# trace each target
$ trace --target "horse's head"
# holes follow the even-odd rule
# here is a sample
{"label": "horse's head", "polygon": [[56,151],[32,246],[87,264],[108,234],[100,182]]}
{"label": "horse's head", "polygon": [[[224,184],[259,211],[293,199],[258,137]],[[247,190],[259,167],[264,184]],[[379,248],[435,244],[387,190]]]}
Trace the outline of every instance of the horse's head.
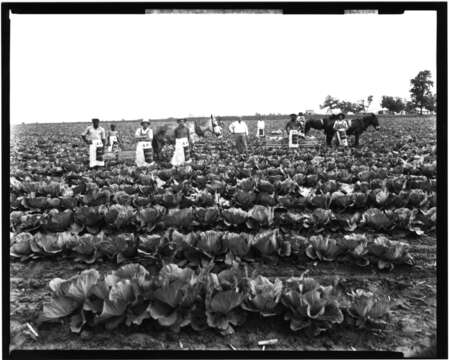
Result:
{"label": "horse's head", "polygon": [[369,120],[369,124],[373,126],[377,131],[381,129],[380,128],[379,121],[377,117],[374,113],[372,113],[368,115],[367,118]]}
{"label": "horse's head", "polygon": [[210,118],[204,119],[195,119],[194,126],[196,134],[203,137],[204,136],[209,132],[214,135],[219,136],[222,134],[221,128],[219,123],[211,114]]}

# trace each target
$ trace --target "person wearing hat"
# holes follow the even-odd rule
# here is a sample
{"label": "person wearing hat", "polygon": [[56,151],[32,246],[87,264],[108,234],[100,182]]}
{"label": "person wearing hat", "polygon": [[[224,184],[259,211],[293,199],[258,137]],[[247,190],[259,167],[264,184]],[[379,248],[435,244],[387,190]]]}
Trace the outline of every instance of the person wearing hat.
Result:
{"label": "person wearing hat", "polygon": [[345,119],[345,115],[342,113],[338,114],[338,115],[333,127],[336,132],[338,143],[338,145],[345,147],[348,147],[347,131],[349,127],[348,123]]}
{"label": "person wearing hat", "polygon": [[172,166],[177,166],[182,165],[187,162],[187,163],[191,163],[190,152],[190,145],[191,141],[189,128],[186,125],[186,119],[178,119],[177,121],[178,125],[174,131],[175,141],[175,150],[171,162]]}
{"label": "person wearing hat", "polygon": [[248,128],[245,122],[242,121],[242,118],[239,118],[238,120],[231,123],[229,127],[230,133],[234,134],[236,147],[239,153],[245,153],[246,155],[248,148],[247,142],[248,132]]}
{"label": "person wearing hat", "polygon": [[136,147],[136,165],[139,167],[144,167],[154,165],[153,156],[152,142],[153,136],[153,131],[149,126],[151,121],[147,120],[141,120],[141,126],[135,131]]}
{"label": "person wearing hat", "polygon": [[81,136],[85,143],[89,144],[89,167],[92,168],[101,166],[105,165],[103,157],[106,143],[106,139],[105,130],[99,124],[100,120],[95,117],[92,121],[92,125],[88,126]]}

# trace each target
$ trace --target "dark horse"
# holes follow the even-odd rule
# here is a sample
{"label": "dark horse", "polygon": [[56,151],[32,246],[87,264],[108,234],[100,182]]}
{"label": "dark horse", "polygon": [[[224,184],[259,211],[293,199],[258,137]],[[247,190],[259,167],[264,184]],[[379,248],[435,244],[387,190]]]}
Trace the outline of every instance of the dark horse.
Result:
{"label": "dark horse", "polygon": [[[211,135],[219,136],[217,125],[223,127],[222,123],[218,121],[212,114],[210,118],[206,118],[196,119],[192,121],[190,120],[186,122],[186,126],[190,129],[191,142],[193,143],[198,140],[199,137],[203,137]],[[165,144],[175,144],[175,140],[174,131],[178,124],[164,124],[157,127],[154,131],[154,136],[152,141],[152,145],[156,161],[160,158],[160,154],[162,149]]]}
{"label": "dark horse", "polygon": [[[359,140],[360,136],[369,126],[373,126],[376,130],[380,129],[378,118],[375,114],[371,113],[359,118],[355,118],[351,120],[347,119],[349,126],[347,133],[348,136],[353,135],[355,136],[355,146],[359,146]],[[319,130],[324,130],[326,137],[326,143],[329,147],[336,132],[333,127],[335,122],[338,118],[338,115],[332,115],[326,118],[318,119],[310,119],[306,122],[305,127],[305,133],[306,135],[311,128]]]}

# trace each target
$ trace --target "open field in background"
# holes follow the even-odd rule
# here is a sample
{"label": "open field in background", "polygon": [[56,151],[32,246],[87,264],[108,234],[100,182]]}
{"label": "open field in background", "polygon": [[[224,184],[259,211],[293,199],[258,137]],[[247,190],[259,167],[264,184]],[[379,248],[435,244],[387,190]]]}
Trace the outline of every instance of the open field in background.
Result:
{"label": "open field in background", "polygon": [[[226,125],[224,139],[208,138],[200,141],[194,148],[194,163],[189,170],[174,172],[161,163],[153,173],[166,183],[156,185],[147,176],[148,170],[137,170],[132,162],[108,164],[104,170],[89,170],[86,165],[87,153],[78,136],[89,123],[66,124],[18,125],[11,136],[11,236],[12,252],[23,239],[17,234],[29,233],[34,242],[29,250],[11,258],[10,303],[12,347],[23,349],[111,349],[230,350],[258,350],[258,340],[279,339],[278,343],[266,350],[374,350],[401,351],[410,356],[433,348],[436,338],[436,243],[435,224],[436,188],[436,130],[435,117],[379,116],[381,129],[377,132],[371,128],[360,137],[361,148],[344,151],[324,148],[301,150],[294,153],[281,149],[265,148],[252,137],[249,146],[251,155],[247,161],[236,161]],[[44,304],[52,298],[49,281],[57,277],[66,279],[86,269],[95,268],[103,274],[126,264],[139,263],[153,274],[160,270],[162,255],[157,247],[152,249],[154,257],[144,256],[135,249],[150,251],[146,242],[149,234],[165,236],[173,228],[184,234],[209,231],[241,233],[253,236],[276,228],[277,249],[265,255],[263,246],[248,252],[242,259],[249,272],[283,280],[309,271],[308,275],[326,285],[335,284],[343,300],[347,301],[347,292],[362,289],[390,299],[388,316],[383,325],[358,328],[346,320],[315,337],[303,330],[294,333],[282,316],[263,318],[257,313],[249,313],[246,323],[236,327],[234,335],[222,336],[213,327],[198,333],[188,326],[176,334],[149,318],[140,325],[127,326],[123,323],[113,330],[105,330],[101,325],[93,328],[85,327],[78,335],[70,331],[69,318],[38,325],[37,320]],[[332,237],[338,245],[345,235],[357,234],[371,241],[380,236],[407,244],[405,252],[396,242],[386,246],[393,254],[369,258],[368,264],[361,265],[362,258],[333,256],[327,248],[320,249],[308,244],[313,254],[325,253],[329,262],[294,247],[299,236],[309,239],[316,234]],[[101,233],[110,250],[117,234],[133,239],[131,252],[117,248],[106,256],[88,254],[89,262],[75,248],[62,250],[50,237],[56,233],[63,233],[76,242],[82,236],[92,240]],[[88,217],[77,216],[82,207],[96,208],[100,206],[108,217],[113,206],[130,206],[130,218],[122,226],[104,219],[87,226]],[[257,205],[274,210],[274,217],[269,221],[264,218],[246,216],[246,222],[234,226],[223,220],[223,209],[239,209],[248,215]],[[139,217],[143,209],[157,206],[169,209],[152,227]],[[117,122],[126,149],[133,149],[133,135],[139,123]],[[220,215],[214,223],[196,219],[198,208],[219,208]],[[180,209],[193,209],[196,222],[180,220],[172,214]],[[172,261],[186,267],[198,268],[198,264],[181,252]],[[260,183],[251,184],[251,177],[262,179],[274,190],[265,197],[246,195],[263,193]],[[266,132],[285,128],[287,118],[279,120],[266,120]],[[220,260],[222,256],[197,244],[208,256],[216,259],[216,270],[227,267]],[[23,333],[23,326],[27,321],[40,332],[36,340]],[[198,198],[196,191],[220,194],[221,200]],[[58,215],[65,209],[74,213],[59,223]],[[58,182],[62,187],[55,190],[43,186],[50,181]],[[255,134],[256,120],[246,120],[251,134]],[[290,255],[281,251],[285,243],[292,247]],[[312,130],[311,134],[324,141],[323,134]],[[171,197],[177,191],[183,194],[182,200]],[[353,191],[363,200],[356,204]],[[65,205],[54,198],[64,198]],[[108,121],[101,124],[108,129]]]}
{"label": "open field in background", "polygon": [[[22,124],[13,126],[11,132],[11,136],[16,132],[20,132],[24,131],[28,134],[36,136],[48,135],[51,136],[56,133],[71,135],[77,138],[81,145],[80,135],[91,122],[83,122],[81,123],[32,124]],[[433,115],[426,116],[404,115],[387,116],[385,115],[378,115],[380,125],[384,127],[392,123],[393,129],[398,125],[407,124],[410,130],[409,134],[413,137],[413,126],[423,123],[433,132],[436,128],[436,117]],[[115,124],[120,134],[123,138],[123,150],[130,150],[134,149],[135,143],[133,139],[135,131],[140,125],[140,121],[101,121],[101,126],[108,131],[111,124]],[[284,130],[289,119],[288,114],[284,116],[279,116],[274,119],[267,116],[263,116],[265,123],[267,134],[272,131],[281,129]],[[251,136],[256,136],[257,118],[254,116],[247,116],[242,119],[246,121]],[[222,119],[224,125],[224,135],[229,133],[229,125],[238,117],[218,117]],[[176,120],[164,120],[152,120],[151,127],[154,129],[163,124],[176,124]],[[327,116],[322,114],[307,115],[305,119],[319,119]],[[325,139],[323,133],[312,129],[310,135]],[[348,115],[346,119],[351,119],[357,117],[356,115]],[[187,118],[191,120],[206,118]]]}

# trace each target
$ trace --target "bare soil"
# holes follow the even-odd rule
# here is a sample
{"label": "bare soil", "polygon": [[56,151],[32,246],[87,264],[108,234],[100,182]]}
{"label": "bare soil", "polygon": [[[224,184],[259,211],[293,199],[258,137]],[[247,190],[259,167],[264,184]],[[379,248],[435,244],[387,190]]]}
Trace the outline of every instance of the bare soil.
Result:
{"label": "bare soil", "polygon": [[[139,350],[262,350],[256,342],[266,339],[279,339],[277,344],[265,350],[339,350],[398,351],[409,357],[425,351],[434,351],[436,340],[436,237],[426,235],[420,238],[409,238],[412,253],[417,265],[396,267],[392,272],[379,271],[372,266],[362,268],[352,264],[335,262],[327,263],[316,263],[300,258],[281,259],[274,264],[272,260],[250,263],[248,268],[265,276],[282,278],[292,276],[298,276],[307,268],[310,275],[327,284],[338,277],[341,290],[360,288],[389,295],[394,303],[389,324],[384,329],[357,329],[344,324],[314,338],[303,332],[292,332],[282,318],[261,318],[257,315],[250,315],[247,322],[232,335],[225,337],[210,329],[199,333],[187,328],[176,335],[147,320],[141,327],[121,327],[109,332],[101,327],[84,331],[80,334],[72,334],[66,321],[43,324],[38,327],[35,322],[44,302],[50,299],[49,281],[55,277],[68,278],[91,266],[64,260],[42,260],[26,263],[12,262],[10,266],[11,274],[10,282],[11,350],[17,348],[25,350],[37,349],[44,350],[64,349],[83,350],[104,349]],[[99,262],[94,265],[101,272],[117,269],[118,265],[108,262]],[[40,335],[34,339],[22,330],[28,321]],[[148,267],[152,265],[145,260],[137,258],[133,261]]]}

